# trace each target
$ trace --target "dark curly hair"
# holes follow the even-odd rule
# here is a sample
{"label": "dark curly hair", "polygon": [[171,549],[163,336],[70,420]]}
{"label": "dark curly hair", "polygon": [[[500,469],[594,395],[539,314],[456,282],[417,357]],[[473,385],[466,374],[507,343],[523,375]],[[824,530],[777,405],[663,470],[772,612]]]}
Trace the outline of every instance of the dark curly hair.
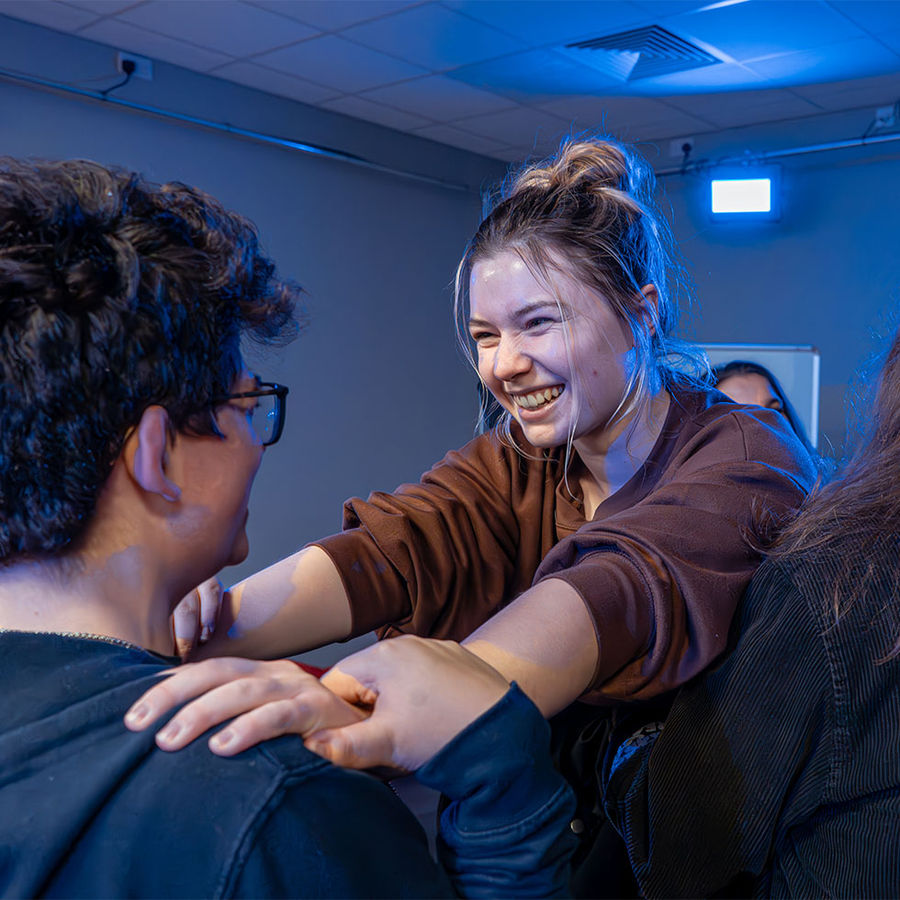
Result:
{"label": "dark curly hair", "polygon": [[297,331],[298,286],[276,280],[274,264],[261,252],[255,226],[201,191],[178,183],[155,186],[134,173],[84,161],[21,161],[0,157],[0,564],[20,557],[64,553],[83,532],[128,431],[151,403],[164,406],[176,431],[215,435],[214,399],[229,390],[241,367],[240,342],[244,334],[264,343],[289,340]]}

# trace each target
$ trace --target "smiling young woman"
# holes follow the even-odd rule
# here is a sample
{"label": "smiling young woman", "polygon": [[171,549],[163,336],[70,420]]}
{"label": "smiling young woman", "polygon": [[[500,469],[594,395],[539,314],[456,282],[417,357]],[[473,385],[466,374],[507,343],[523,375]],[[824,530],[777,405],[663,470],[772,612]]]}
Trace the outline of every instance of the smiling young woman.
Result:
{"label": "smiling young woman", "polygon": [[[587,727],[596,738],[578,768],[560,759],[579,791],[585,856],[601,831],[593,773],[613,702],[659,698],[700,672],[722,652],[736,603],[761,559],[759,548],[778,517],[797,507],[815,478],[815,466],[778,413],[735,406],[685,372],[684,361],[700,364],[700,353],[674,337],[680,271],[674,263],[666,226],[652,205],[653,175],[627,148],[607,140],[571,140],[552,158],[515,174],[466,249],[457,274],[456,316],[474,344],[473,365],[504,413],[497,427],[444,458],[416,483],[345,504],[344,529],[236,586],[223,605],[223,619],[203,653],[276,657],[379,628],[383,637],[405,633],[456,640],[521,686],[547,717],[577,707],[574,719],[557,719],[563,756]],[[378,754],[321,741],[316,747],[339,761],[365,765],[411,758],[388,718],[404,708],[398,681],[381,673],[370,728],[386,725]],[[161,747],[177,749],[213,723],[259,705],[245,692],[211,692],[176,715],[177,738],[158,737]],[[144,699],[138,724],[146,727],[166,707],[234,677],[212,661],[178,673]],[[229,725],[228,753],[279,730],[277,717],[252,716]],[[456,702],[450,679],[443,694],[429,700],[436,708]],[[289,686],[267,689],[268,699],[290,699]],[[365,664],[347,666],[365,685]],[[247,677],[266,680],[266,663]],[[608,889],[620,895],[628,888],[610,881]],[[401,677],[416,680],[413,666]]]}

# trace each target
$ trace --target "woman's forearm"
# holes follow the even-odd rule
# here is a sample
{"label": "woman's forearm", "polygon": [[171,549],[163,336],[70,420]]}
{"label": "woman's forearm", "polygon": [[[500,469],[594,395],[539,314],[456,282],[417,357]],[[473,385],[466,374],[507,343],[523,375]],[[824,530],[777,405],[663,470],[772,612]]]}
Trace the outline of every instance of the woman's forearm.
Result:
{"label": "woman's forearm", "polygon": [[302,652],[349,636],[352,623],[349,599],[338,571],[328,554],[317,546],[307,547],[238,583],[226,593],[216,628],[210,640],[199,649],[192,658],[199,659],[214,656],[235,655],[256,658],[273,658]]}
{"label": "woman's forearm", "polygon": [[516,681],[546,717],[561,711],[589,688],[596,668],[599,652],[593,622],[584,602],[576,590],[563,580],[548,578],[528,590],[475,631],[464,643],[465,648],[490,664],[510,681]]}

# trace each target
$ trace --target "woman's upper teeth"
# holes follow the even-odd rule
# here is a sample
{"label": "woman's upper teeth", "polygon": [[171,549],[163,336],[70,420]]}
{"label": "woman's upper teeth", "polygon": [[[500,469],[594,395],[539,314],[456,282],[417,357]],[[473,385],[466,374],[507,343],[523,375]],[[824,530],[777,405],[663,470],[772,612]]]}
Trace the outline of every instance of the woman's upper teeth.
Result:
{"label": "woman's upper teeth", "polygon": [[554,386],[523,394],[515,395],[514,400],[517,405],[524,408],[534,408],[546,404],[560,395],[563,389],[561,386]]}

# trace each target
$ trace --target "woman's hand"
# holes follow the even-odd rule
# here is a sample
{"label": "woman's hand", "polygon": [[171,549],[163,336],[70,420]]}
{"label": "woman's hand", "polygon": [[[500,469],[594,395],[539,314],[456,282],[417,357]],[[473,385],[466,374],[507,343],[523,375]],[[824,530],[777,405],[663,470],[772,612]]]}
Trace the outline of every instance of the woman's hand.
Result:
{"label": "woman's hand", "polygon": [[222,584],[218,578],[214,576],[201,584],[182,599],[172,614],[172,621],[176,654],[182,659],[186,659],[194,648],[208,641],[215,629],[219,616],[225,592]]}
{"label": "woman's hand", "polygon": [[383,767],[413,771],[421,767],[461,731],[503,697],[509,687],[507,680],[489,665],[454,642],[403,636],[378,643],[342,660],[323,677],[322,683],[349,702],[372,707],[371,716],[342,727],[331,727],[308,736],[306,746],[338,765],[353,768]]}
{"label": "woman's hand", "polygon": [[130,730],[143,730],[172,708],[196,697],[178,712],[156,736],[156,743],[163,750],[172,751],[180,749],[212,727],[237,716],[227,727],[210,738],[208,747],[219,756],[231,756],[267,739],[290,733],[303,735],[360,721],[367,713],[345,702],[290,660],[260,661],[231,658],[218,658],[182,666],[145,693],[126,713],[125,724]]}

